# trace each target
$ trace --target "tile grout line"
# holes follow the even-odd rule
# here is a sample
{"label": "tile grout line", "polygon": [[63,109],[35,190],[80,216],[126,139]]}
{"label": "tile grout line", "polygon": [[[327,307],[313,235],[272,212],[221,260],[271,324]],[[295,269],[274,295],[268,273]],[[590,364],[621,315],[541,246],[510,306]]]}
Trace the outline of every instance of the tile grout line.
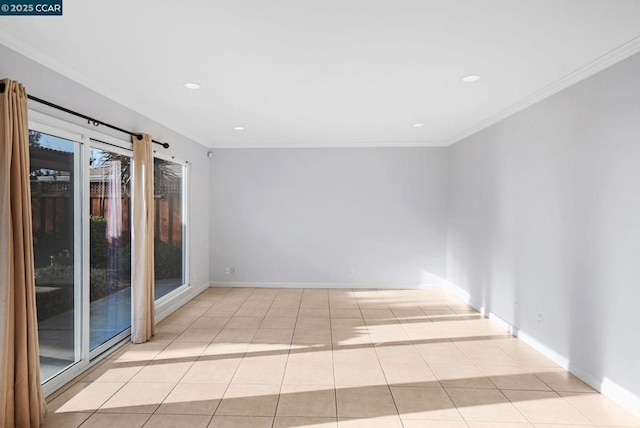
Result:
{"label": "tile grout line", "polygon": [[[286,374],[286,369],[290,353],[291,347],[291,342],[295,333],[295,325],[294,328],[294,332],[290,342],[284,369],[280,385],[280,389],[276,401],[276,405],[274,411],[271,427],[273,428],[275,426],[276,416],[281,394],[284,381],[284,377]],[[271,309],[277,297],[283,289],[277,289],[275,296],[272,300],[259,327],[258,326],[258,331],[260,330],[260,326],[264,323],[266,316]],[[297,315],[296,317],[296,324],[297,322]],[[298,310],[299,313],[299,307]]]}
{"label": "tile grout line", "polygon": [[[338,404],[337,389],[337,384],[335,364],[334,348],[333,321],[331,304],[331,300],[329,297],[329,325],[331,345],[331,354],[333,378],[334,383],[333,388],[333,392],[335,405],[336,425],[337,427],[339,424]],[[350,296],[353,291],[349,291]]]}
{"label": "tile grout line", "polygon": [[[246,349],[240,362],[236,368],[228,383],[216,408],[211,418],[210,424],[216,415],[232,383],[234,378],[238,371],[247,354]],[[252,292],[244,299],[242,304],[238,306],[238,308],[234,311],[234,315],[231,316],[224,326],[228,324],[252,295],[258,290],[255,287]],[[255,337],[255,333],[250,341],[252,342]],[[228,416],[226,415],[220,415],[223,416]],[[225,328],[223,327],[221,331]],[[213,343],[214,338],[211,343]],[[247,346],[247,351],[249,348]]]}
{"label": "tile grout line", "polygon": [[[419,352],[416,347],[416,350],[429,369],[440,386],[440,387],[445,393],[457,411],[465,425],[470,428],[469,422],[460,411],[454,400],[453,400],[448,391],[442,383],[429,363],[425,358],[423,354]],[[427,317],[430,317],[430,315],[420,308],[418,309]],[[400,323],[404,331],[408,333],[404,327],[404,323]],[[416,346],[413,339],[409,336],[414,347]],[[403,425],[404,427],[404,421],[400,418]],[[429,322],[433,323],[433,321],[429,318]],[[449,343],[453,343],[453,341],[449,340]],[[397,320],[397,316],[393,315]]]}
{"label": "tile grout line", "polygon": [[[400,411],[399,411],[395,396],[394,395],[389,384],[389,379],[388,381],[387,375],[382,364],[382,361],[378,353],[378,349],[373,342],[373,347],[377,357],[379,364],[387,385],[388,390],[394,404],[399,419],[402,426],[405,427],[405,423],[403,419],[400,415]],[[397,318],[389,306],[386,302],[387,308],[392,314],[397,321]],[[404,327],[401,327],[403,330],[404,332]],[[365,322],[366,324],[366,319]]]}
{"label": "tile grout line", "polygon": [[[473,363],[474,368],[480,372],[494,387],[507,401],[526,421],[532,425],[534,425],[532,421],[509,399],[503,391],[481,368],[478,363],[474,362],[464,350],[460,348],[456,342],[453,342],[456,347],[466,357]],[[526,368],[517,361],[519,367]],[[489,319],[483,315],[483,316],[479,319]],[[466,421],[466,419],[462,413],[460,412],[464,420]],[[455,310],[448,306],[447,307],[455,312]],[[449,394],[445,387],[445,391],[449,396]],[[453,403],[457,406],[454,401],[450,398]]]}
{"label": "tile grout line", "polygon": [[[240,362],[236,368],[233,375],[230,378],[230,379],[214,412],[211,416],[208,426],[212,423],[213,419],[216,415],[220,407],[223,402],[227,392],[233,381],[233,379],[237,373],[246,355],[246,351],[245,351]],[[234,312],[234,313],[224,325],[222,331],[224,328],[241,308],[243,306],[241,303]],[[243,302],[243,304],[248,300],[248,298],[258,289],[254,289],[254,291],[248,295]],[[220,416],[226,416],[225,414]],[[211,343],[213,343],[214,338]]]}
{"label": "tile grout line", "polygon": [[[215,339],[219,333],[219,331],[214,337],[195,360],[171,389],[167,395],[154,411],[149,417],[142,427],[143,428],[148,424],[150,419],[156,414],[161,415],[157,413],[164,403],[164,402],[171,394],[180,383],[180,382],[202,355],[202,354],[207,348]],[[179,335],[171,342],[167,346],[167,347],[172,344],[185,332],[198,320],[202,318],[204,315],[206,313],[218,302],[216,301],[202,314],[192,323]],[[212,419],[215,414],[215,410],[209,419],[208,425],[210,424]],[[223,294],[219,300],[229,293],[230,289]],[[216,408],[220,405],[221,399]]]}
{"label": "tile grout line", "polygon": [[[582,415],[588,420],[594,424],[594,426],[598,426],[598,423],[587,414],[574,405],[558,392],[559,391],[551,390],[554,392],[566,403]],[[607,425],[611,425],[613,424],[609,424]]]}
{"label": "tile grout line", "polygon": [[[512,416],[520,415],[524,420],[521,422],[528,421],[522,425],[528,424],[535,425],[532,420],[546,410],[544,406],[541,411],[537,410],[533,413],[529,410],[526,411],[531,414],[531,418],[518,408],[518,403],[525,402],[531,399],[546,398],[544,397],[536,397],[534,394],[531,398],[515,396],[513,402],[506,393],[511,391],[536,392],[535,385],[531,386],[527,383],[506,384],[507,388],[499,388],[498,383],[499,376],[510,376],[511,371],[507,370],[507,372],[490,370],[488,366],[501,365],[516,367],[523,370],[522,375],[533,375],[534,378],[541,382],[538,387],[543,386],[550,389],[546,392],[553,392],[549,396],[553,395],[553,400],[560,399],[563,400],[556,400],[562,403],[563,407],[568,404],[567,410],[571,409],[576,412],[575,415],[582,415],[585,419],[584,423],[590,423],[590,426],[597,426],[596,420],[598,415],[593,418],[589,417],[581,408],[589,411],[589,407],[584,407],[581,402],[574,405],[568,398],[581,394],[577,390],[575,394],[570,391],[560,391],[550,386],[550,382],[554,380],[551,378],[546,382],[540,377],[536,373],[535,367],[531,367],[525,366],[527,360],[527,355],[521,355],[515,352],[516,348],[514,348],[515,344],[506,340],[493,343],[490,342],[491,339],[496,339],[503,336],[499,335],[485,334],[483,333],[490,333],[487,326],[483,323],[478,322],[474,324],[475,320],[468,320],[464,318],[465,314],[455,314],[472,328],[473,332],[468,334],[483,339],[476,344],[475,342],[469,342],[469,346],[465,345],[465,340],[454,340],[458,337],[462,338],[461,333],[466,333],[467,326],[465,325],[454,323],[450,326],[454,329],[442,329],[442,334],[447,337],[447,341],[442,343],[452,343],[455,349],[463,355],[469,360],[469,366],[474,368],[482,377],[487,379],[492,386],[491,390],[500,392],[493,401],[495,405],[508,404],[517,411]],[[399,300],[401,296],[395,298],[391,295],[386,294],[380,290],[366,290],[367,292],[361,297],[362,302],[354,297],[355,304],[362,318],[362,322],[367,329],[366,331],[369,338],[369,343],[355,347],[372,346],[375,352],[379,366],[382,371],[386,385],[395,406],[396,415],[400,421],[400,426],[406,426],[405,421],[403,420],[398,408],[398,404],[392,390],[392,384],[389,383],[389,378],[384,368],[380,354],[385,349],[385,345],[388,343],[394,347],[401,346],[401,350],[403,344],[410,345],[420,356],[420,361],[424,361],[428,370],[430,370],[439,386],[445,393],[452,405],[458,412],[464,423],[460,425],[471,426],[477,422],[485,422],[492,423],[491,419],[495,418],[493,414],[486,414],[475,420],[470,421],[464,416],[460,410],[475,405],[469,403],[459,407],[452,398],[450,391],[453,393],[456,389],[468,389],[478,391],[475,393],[482,395],[480,391],[485,389],[483,388],[460,386],[445,387],[440,379],[436,375],[424,354],[418,350],[416,342],[411,335],[408,334],[407,328],[412,326],[410,321],[405,322],[395,314],[391,308],[394,307],[399,310],[408,308],[409,299],[405,302]],[[267,315],[272,308],[284,289],[277,289],[277,292],[271,292],[263,294],[256,288],[252,288],[250,292],[241,292],[233,293],[234,288],[229,288],[207,308],[205,308],[205,312],[201,314],[190,323],[178,334],[150,359],[132,362],[134,366],[142,362],[140,370],[155,361],[162,362],[162,360],[155,360],[159,355],[170,346],[180,342],[175,342],[199,320],[206,316],[207,313],[225,297],[231,297],[233,300],[232,306],[238,305],[231,316],[209,342],[208,345],[204,342],[198,342],[198,344],[205,344],[205,348],[195,359],[187,369],[180,377],[180,378],[170,389],[167,395],[161,400],[159,404],[152,413],[139,414],[142,421],[144,415],[143,427],[151,427],[150,419],[158,415],[178,415],[187,417],[197,415],[197,413],[157,413],[166,399],[182,381],[186,375],[192,368],[194,364],[202,358],[206,350],[220,334],[230,322],[247,303],[254,297],[260,297],[255,303],[263,302],[265,303],[271,298],[270,304],[268,305],[267,312],[263,315],[260,323],[249,342],[249,346],[241,356],[241,362],[236,368],[225,388],[221,398],[217,404],[215,409],[212,415],[200,415],[209,417],[209,425],[212,424],[217,412],[220,408],[225,396],[233,381],[233,379],[237,374],[242,362],[246,360],[249,350],[256,339],[258,333],[261,329],[267,318]],[[333,368],[334,394],[336,419],[336,423],[339,423],[337,388],[337,379],[335,367],[335,355],[334,340],[337,340],[333,327],[333,320],[331,308],[332,301],[331,296],[330,289],[321,289],[325,293],[321,296],[316,291],[306,293],[307,296],[311,296],[310,301],[313,305],[314,299],[318,304],[324,303],[317,297],[328,296],[329,319],[330,339],[332,364]],[[277,397],[275,410],[270,428],[275,428],[279,403],[284,389],[285,379],[293,348],[296,329],[299,323],[302,306],[305,302],[305,293],[303,288],[299,295],[296,291],[295,296],[299,298],[293,333],[290,341],[280,384],[280,390]],[[391,318],[386,323],[382,318],[378,324],[376,318],[365,319],[363,311],[368,309],[385,309],[391,311],[394,321],[400,324],[401,330],[397,330],[399,336],[403,330],[409,337],[404,344],[405,340],[400,341],[392,340],[398,335],[394,334],[395,324],[394,329],[386,330],[383,325],[390,324]],[[134,413],[120,412],[99,411],[101,408],[127,385],[131,383],[131,379],[136,376],[135,373],[132,377],[121,385],[100,404],[97,409],[84,411],[79,410],[78,413],[85,413],[89,415],[76,426],[82,427],[87,427],[92,422],[88,422],[97,415],[103,415],[116,414],[125,415]],[[53,401],[57,399],[76,385],[86,383],[85,389],[89,385],[99,385],[102,383],[95,380],[84,382],[81,380],[102,366],[109,364],[114,364],[115,360],[109,359],[104,359],[106,360],[87,373],[80,376],[80,379],[70,383],[69,387],[62,390]],[[496,360],[492,363],[486,363],[493,360],[494,355],[490,352],[485,355],[484,350],[496,348],[516,362],[509,365],[509,360],[505,359],[504,362],[501,358],[501,352],[495,355]],[[341,305],[340,300],[345,300],[344,303],[347,303],[343,296],[353,296],[355,293],[353,289],[342,289],[345,293],[340,295],[341,299],[334,299],[336,304]],[[400,364],[409,363],[401,357],[399,362],[394,358],[388,360],[391,364],[396,363]],[[454,310],[451,305],[458,307],[450,302],[443,301],[441,304],[450,310]],[[67,400],[62,402],[61,406],[65,406],[64,405],[82,392],[82,390],[72,396]],[[428,318],[429,314],[423,309],[419,307],[419,310]],[[372,316],[378,316],[382,313],[372,312],[366,314]],[[370,329],[375,330],[377,339],[375,341]],[[476,346],[480,346],[476,349],[483,352],[477,354],[473,353]],[[95,394],[88,391],[88,397],[93,398]],[[469,374],[466,378],[472,379],[477,376]],[[529,386],[528,388],[516,388],[521,385]],[[368,417],[361,416],[356,418],[366,420]],[[560,384],[556,383],[560,387],[565,384],[561,379]],[[430,419],[426,418],[425,420],[429,420],[437,423],[437,419]],[[242,415],[248,418],[256,415]],[[412,296],[408,295],[403,298],[408,299]],[[460,326],[463,330],[460,332],[457,326]],[[484,316],[479,318],[481,320],[487,319]],[[469,355],[473,356],[474,360],[469,359]],[[435,332],[439,332],[440,328],[436,328]],[[294,306],[286,309],[293,310]],[[427,321],[433,323],[432,318]],[[491,372],[496,379],[492,379]],[[405,386],[411,386],[409,378],[409,383]],[[446,327],[439,324],[437,327]],[[490,345],[484,348],[483,344]],[[486,371],[480,367],[484,367],[488,370]],[[123,383],[121,382],[108,382],[111,383]],[[417,335],[418,339],[423,335]],[[282,415],[286,419],[288,415]],[[73,426],[75,426],[79,422],[75,422]],[[517,371],[514,376],[521,372]],[[505,419],[516,419],[514,418],[502,418]],[[307,415],[301,415],[301,416],[311,417]],[[301,344],[304,350],[305,345]],[[372,323],[367,323],[368,319]],[[422,331],[417,328],[417,332]],[[425,330],[426,334],[430,330]],[[486,359],[487,356],[493,358]],[[574,421],[573,424],[580,423]],[[312,305],[308,308],[313,309]],[[353,326],[350,329],[355,330]],[[432,336],[423,336],[427,338]],[[542,369],[536,371],[542,372]],[[572,385],[567,382],[566,385]],[[224,415],[228,417],[233,415]],[[236,417],[242,417],[238,414]],[[448,365],[445,361],[444,365]],[[502,400],[498,399],[502,396]],[[510,337],[515,337],[511,334]],[[583,407],[578,407],[579,404]],[[379,326],[383,328],[376,328]],[[386,386],[381,384],[379,386]],[[497,424],[499,422],[492,422]],[[427,356],[431,355],[427,353]],[[366,294],[372,292],[371,294]]]}
{"label": "tile grout line", "polygon": [[[204,349],[187,370],[176,383],[171,390],[163,400],[158,406],[155,411],[151,414],[145,423],[142,428],[144,428],[148,423],[151,418],[152,417],[157,414],[160,415],[164,415],[156,412],[161,408],[161,407],[164,402],[171,394],[180,383],[181,381],[186,375],[193,366],[200,358],[202,354],[218,335],[219,331]],[[202,314],[192,323],[186,328],[183,332],[189,329],[194,323],[205,315],[217,302],[217,301],[214,303]],[[213,417],[222,400],[222,398],[216,407],[216,409],[214,412],[210,417],[208,425],[210,424]],[[171,341],[167,347],[175,342],[181,335],[180,333],[172,342]],[[221,299],[229,293],[231,289],[229,289],[223,294],[219,300]],[[227,321],[228,322],[224,324],[226,325],[229,322]],[[186,343],[188,342],[183,342]],[[224,392],[223,395],[224,397]]]}

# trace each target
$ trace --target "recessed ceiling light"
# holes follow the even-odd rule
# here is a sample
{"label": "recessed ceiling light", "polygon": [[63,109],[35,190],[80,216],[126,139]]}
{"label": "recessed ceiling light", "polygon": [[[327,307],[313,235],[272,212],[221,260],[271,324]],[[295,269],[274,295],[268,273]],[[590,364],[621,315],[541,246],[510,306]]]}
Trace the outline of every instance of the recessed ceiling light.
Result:
{"label": "recessed ceiling light", "polygon": [[241,131],[245,130],[245,128],[241,126],[237,126],[233,128],[233,129],[237,131]]}
{"label": "recessed ceiling light", "polygon": [[190,82],[184,84],[184,87],[188,89],[199,89],[200,87],[200,85],[196,83]]}
{"label": "recessed ceiling light", "polygon": [[466,83],[476,82],[476,81],[480,80],[480,76],[478,75],[470,75],[463,77],[461,80]]}
{"label": "recessed ceiling light", "polygon": [[418,127],[422,127],[425,126],[421,123],[416,123],[411,126],[418,128]]}

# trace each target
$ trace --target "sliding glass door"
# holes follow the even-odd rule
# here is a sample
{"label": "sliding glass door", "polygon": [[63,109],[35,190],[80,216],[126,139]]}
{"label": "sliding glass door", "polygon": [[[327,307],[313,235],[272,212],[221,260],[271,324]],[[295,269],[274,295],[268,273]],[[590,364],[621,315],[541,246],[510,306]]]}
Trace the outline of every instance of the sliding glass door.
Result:
{"label": "sliding glass door", "polygon": [[81,280],[82,276],[81,261],[81,237],[77,227],[80,223],[81,204],[80,143],[73,140],[31,130],[29,135],[30,153],[30,179],[32,210],[37,311],[40,347],[41,377],[45,382],[81,360]]}
{"label": "sliding glass door", "polygon": [[[94,359],[130,334],[131,319],[132,217],[132,150],[131,143],[102,135],[46,116],[34,113],[38,120],[30,123],[30,170],[36,282],[36,292],[40,347],[41,373],[45,395],[70,380]],[[186,194],[187,162],[181,163],[171,158],[156,158],[154,162],[155,214],[155,290],[159,308],[178,295],[188,282],[186,232]]]}
{"label": "sliding glass door", "polygon": [[155,299],[159,300],[170,294],[187,283],[185,233],[186,229],[185,202],[185,185],[186,165],[171,160],[155,157],[154,162],[154,172],[155,232],[154,247]]}
{"label": "sliding glass door", "polygon": [[87,365],[95,357],[128,335],[131,323],[131,195],[130,187],[131,151],[56,128],[33,123],[30,132],[30,170],[36,283],[36,292],[40,347],[41,377],[45,386],[62,384]]}
{"label": "sliding glass door", "polygon": [[131,158],[123,152],[91,147],[89,163],[89,239],[90,351],[93,351],[128,329],[131,324],[131,211],[130,182]]}

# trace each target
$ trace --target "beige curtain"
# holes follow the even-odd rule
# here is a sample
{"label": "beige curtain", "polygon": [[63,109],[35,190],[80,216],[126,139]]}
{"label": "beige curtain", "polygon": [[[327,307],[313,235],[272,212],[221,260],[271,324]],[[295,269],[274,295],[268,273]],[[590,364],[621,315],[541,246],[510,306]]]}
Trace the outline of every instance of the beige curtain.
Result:
{"label": "beige curtain", "polygon": [[33,251],[28,137],[27,96],[24,88],[20,83],[5,79],[0,81],[0,427],[40,427],[45,411],[40,379],[39,352],[35,289],[34,258]]}
{"label": "beige curtain", "polygon": [[132,306],[132,343],[144,343],[153,336],[155,327],[154,258],[154,207],[153,170],[152,139],[149,135],[143,134],[141,140],[134,136],[133,141],[134,150],[133,159],[133,263]]}

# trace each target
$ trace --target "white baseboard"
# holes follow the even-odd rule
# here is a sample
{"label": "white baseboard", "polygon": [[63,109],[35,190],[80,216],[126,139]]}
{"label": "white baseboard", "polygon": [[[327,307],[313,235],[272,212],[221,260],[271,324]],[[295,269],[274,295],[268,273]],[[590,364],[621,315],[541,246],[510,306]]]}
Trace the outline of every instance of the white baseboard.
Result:
{"label": "white baseboard", "polygon": [[307,283],[303,282],[299,283],[289,282],[210,282],[209,287],[228,287],[251,288],[322,288],[347,289],[351,288],[364,289],[442,289],[442,284],[437,283],[421,284],[410,284],[370,283]]}
{"label": "white baseboard", "polygon": [[532,336],[524,332],[519,330],[514,326],[497,315],[474,303],[470,293],[453,284],[447,282],[442,288],[458,297],[466,303],[478,310],[496,322],[507,330],[512,334],[548,358],[559,366],[567,370],[571,373],[603,395],[640,418],[640,397],[606,377],[598,377],[581,368],[571,364],[570,359],[545,345]]}
{"label": "white baseboard", "polygon": [[470,293],[455,285],[447,281],[442,284],[443,289],[457,297],[465,303],[470,305],[477,309],[475,305],[473,305],[471,301],[471,297]]}
{"label": "white baseboard", "polygon": [[506,330],[511,334],[515,336],[517,336],[517,331],[513,325],[494,314],[489,312],[488,317],[488,318],[493,321],[493,322]]}
{"label": "white baseboard", "polygon": [[565,369],[570,371],[570,360],[566,357],[543,344],[532,336],[525,332],[521,331],[517,331],[516,336],[521,340],[539,352],[559,366]]}
{"label": "white baseboard", "polygon": [[155,319],[156,323],[161,321],[198,295],[204,291],[209,287],[209,283],[206,282],[198,286],[193,286],[193,285],[186,287],[175,295],[168,301],[165,303],[157,306],[156,310]]}
{"label": "white baseboard", "polygon": [[636,416],[640,417],[640,397],[606,377],[599,378],[591,375],[591,374],[579,367],[571,365],[568,369],[570,372],[596,390]]}

